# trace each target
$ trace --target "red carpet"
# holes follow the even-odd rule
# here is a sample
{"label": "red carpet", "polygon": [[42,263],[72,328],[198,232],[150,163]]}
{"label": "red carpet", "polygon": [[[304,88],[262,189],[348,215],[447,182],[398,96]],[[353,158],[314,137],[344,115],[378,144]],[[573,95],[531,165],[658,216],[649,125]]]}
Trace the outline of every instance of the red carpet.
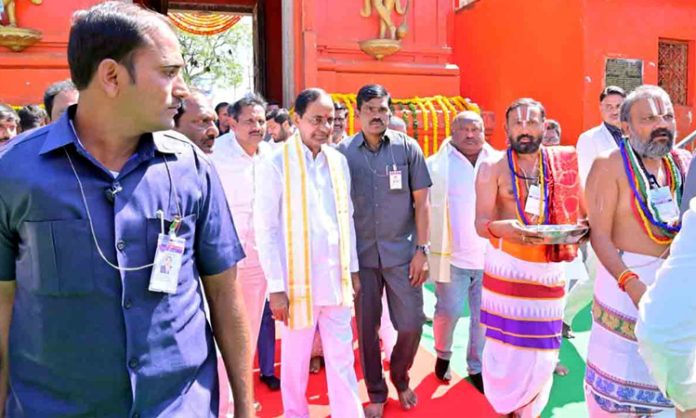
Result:
{"label": "red carpet", "polygon": [[[452,416],[477,418],[498,417],[484,397],[466,380],[454,374],[450,385],[441,384],[433,374],[434,356],[422,348],[420,348],[411,372],[411,384],[418,396],[419,402],[416,408],[410,411],[404,411],[400,407],[395,390],[390,383],[390,398],[385,408],[385,417],[392,417],[448,417]],[[320,374],[310,375],[307,393],[311,417],[330,417],[330,411],[325,374],[323,368]],[[258,416],[262,418],[282,417],[283,411],[280,392],[271,392],[258,380],[258,369],[255,369],[254,377],[255,395],[261,406]],[[354,342],[356,361],[356,373],[359,381],[361,398],[367,403],[368,399],[357,352],[357,342]],[[279,368],[280,339],[276,341],[276,375],[282,379]],[[220,405],[225,405],[224,400]],[[223,407],[220,414],[223,415]],[[223,395],[223,399],[228,397]]]}

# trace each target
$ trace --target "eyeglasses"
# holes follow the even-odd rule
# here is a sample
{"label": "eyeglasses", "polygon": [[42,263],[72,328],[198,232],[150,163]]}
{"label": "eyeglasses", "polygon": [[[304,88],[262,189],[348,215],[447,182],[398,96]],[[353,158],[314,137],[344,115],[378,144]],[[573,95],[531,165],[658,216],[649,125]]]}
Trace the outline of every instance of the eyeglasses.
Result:
{"label": "eyeglasses", "polygon": [[316,127],[320,126],[324,126],[328,124],[328,126],[332,126],[337,118],[332,117],[324,118],[326,117],[319,116],[315,116],[306,119],[311,125]]}

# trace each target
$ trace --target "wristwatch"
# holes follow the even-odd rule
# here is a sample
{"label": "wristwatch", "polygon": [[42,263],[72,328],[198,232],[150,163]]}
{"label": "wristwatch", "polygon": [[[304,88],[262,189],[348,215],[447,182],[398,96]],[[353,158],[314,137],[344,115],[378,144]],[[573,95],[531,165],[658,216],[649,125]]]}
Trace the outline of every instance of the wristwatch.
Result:
{"label": "wristwatch", "polygon": [[430,254],[430,243],[426,243],[428,244],[420,245],[416,245],[416,249],[417,251],[421,251],[426,256]]}

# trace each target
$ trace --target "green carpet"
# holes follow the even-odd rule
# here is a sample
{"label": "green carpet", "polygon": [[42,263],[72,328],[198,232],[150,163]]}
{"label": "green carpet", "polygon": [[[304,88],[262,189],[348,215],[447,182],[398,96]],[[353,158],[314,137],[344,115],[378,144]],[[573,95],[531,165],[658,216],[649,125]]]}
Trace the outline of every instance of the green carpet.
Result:
{"label": "green carpet", "polygon": [[[542,414],[542,418],[582,418],[588,416],[584,400],[583,382],[587,352],[591,323],[590,309],[589,305],[578,314],[574,321],[573,328],[576,338],[571,340],[563,340],[560,355],[560,360],[570,371],[568,375],[563,377],[555,375],[550,401]],[[466,348],[469,332],[469,312],[467,307],[455,330],[451,367],[454,372],[462,376],[467,376],[466,355]],[[435,301],[434,285],[429,284],[425,286],[424,299],[426,314],[431,317],[434,311]],[[423,335],[421,345],[427,350],[435,354],[432,325],[425,325],[423,331]]]}

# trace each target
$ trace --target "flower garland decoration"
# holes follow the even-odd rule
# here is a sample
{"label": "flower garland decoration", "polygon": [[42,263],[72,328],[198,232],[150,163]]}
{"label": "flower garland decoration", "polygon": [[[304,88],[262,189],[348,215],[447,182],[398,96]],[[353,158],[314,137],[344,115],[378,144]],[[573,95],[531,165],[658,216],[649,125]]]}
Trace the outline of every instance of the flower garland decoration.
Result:
{"label": "flower garland decoration", "polygon": [[428,133],[429,126],[428,113],[425,106],[420,98],[416,97],[415,102],[419,109],[421,113],[423,120],[424,138],[423,143],[424,153],[426,156],[430,155],[429,148],[429,140]]}
{"label": "flower garland decoration", "polygon": [[445,138],[449,137],[451,133],[450,126],[451,121],[450,117],[449,110],[445,104],[442,96],[435,96],[435,99],[442,110],[444,120],[445,132]]}
{"label": "flower garland decoration", "polygon": [[[527,217],[521,203],[524,198],[522,190],[521,177],[519,173],[519,166],[517,157],[517,153],[508,147],[507,156],[508,166],[510,170],[513,190],[513,194],[516,204],[516,213],[519,222],[525,225],[532,225]],[[544,198],[540,200],[539,214],[536,224],[548,224],[550,218],[549,213],[549,197],[548,176],[547,159],[546,152],[542,146],[539,151],[539,180],[540,194]]]}
{"label": "flower garland decoration", "polygon": [[401,112],[400,116],[407,128],[408,130],[409,125],[408,114],[406,111],[406,110],[403,105],[400,105]]}
{"label": "flower garland decoration", "polygon": [[[650,182],[639,162],[638,157],[626,138],[620,144],[620,151],[624,167],[633,195],[632,206],[634,214],[639,220],[642,228],[652,241],[660,245],[669,245],[680,230],[681,225],[678,219],[672,222],[662,219],[655,205],[651,203],[647,193],[650,188]],[[671,152],[661,159],[667,176],[667,184],[673,197],[676,198],[676,204],[680,206],[682,195],[683,178]],[[658,227],[659,233],[654,233],[651,226]]]}
{"label": "flower garland decoration", "polygon": [[432,127],[433,131],[432,140],[432,151],[433,153],[437,152],[438,148],[438,118],[437,111],[434,106],[430,97],[426,102],[426,104],[431,113],[432,117]]}
{"label": "flower garland decoration", "polygon": [[438,97],[441,97],[443,101],[447,106],[452,115],[456,115],[458,113],[457,110],[449,98],[441,96]]}
{"label": "flower garland decoration", "polygon": [[418,140],[418,134],[419,124],[417,114],[416,105],[413,103],[408,103],[408,107],[410,111],[413,122],[412,121],[413,127],[413,137],[417,142]]}
{"label": "flower garland decoration", "polygon": [[[393,114],[400,116],[411,130],[411,136],[418,141],[422,138],[422,146],[425,157],[437,151],[439,147],[440,123],[438,113],[442,113],[444,122],[444,133],[446,137],[451,135],[451,119],[458,113],[465,110],[475,111],[480,114],[480,110],[477,105],[460,96],[450,97],[439,95],[428,97],[420,97],[392,99]],[[348,109],[347,122],[347,133],[352,136],[356,131],[356,121],[357,97],[354,93],[344,94],[335,93],[331,95],[333,100],[344,103]]]}

